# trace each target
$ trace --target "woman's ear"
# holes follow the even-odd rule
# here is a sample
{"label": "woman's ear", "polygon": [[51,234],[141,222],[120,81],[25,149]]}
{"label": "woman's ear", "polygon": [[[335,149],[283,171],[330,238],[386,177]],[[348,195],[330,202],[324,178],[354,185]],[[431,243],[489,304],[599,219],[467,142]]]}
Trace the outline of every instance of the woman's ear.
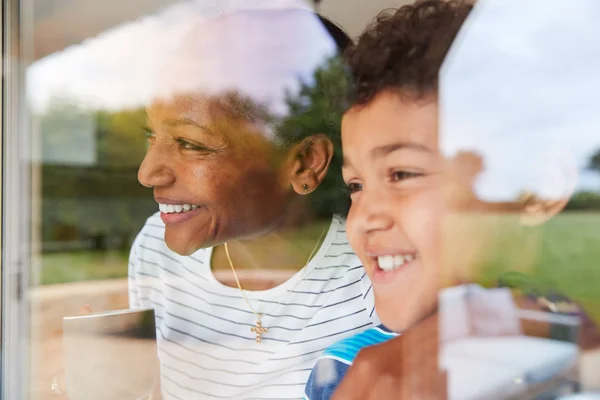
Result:
{"label": "woman's ear", "polygon": [[293,188],[299,194],[307,194],[312,192],[318,187],[325,177],[328,171],[334,151],[334,145],[330,138],[323,134],[319,134],[307,138],[293,147],[291,153],[292,161],[292,166],[290,170],[290,180]]}

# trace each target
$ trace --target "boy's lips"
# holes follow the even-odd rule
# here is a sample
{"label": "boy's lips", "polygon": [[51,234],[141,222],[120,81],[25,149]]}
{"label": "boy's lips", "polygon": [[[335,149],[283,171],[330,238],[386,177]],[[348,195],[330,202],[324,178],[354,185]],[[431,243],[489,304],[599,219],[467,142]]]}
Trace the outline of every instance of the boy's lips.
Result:
{"label": "boy's lips", "polygon": [[378,268],[384,271],[389,272],[404,266],[408,264],[416,259],[416,254],[412,253],[405,253],[403,254],[385,255],[376,257],[375,259],[377,263]]}
{"label": "boy's lips", "polygon": [[376,250],[370,249],[365,253],[369,260],[369,266],[372,272],[371,276],[372,283],[383,284],[394,281],[399,273],[400,274],[408,268],[413,266],[418,259],[418,255],[415,251],[385,248]]}

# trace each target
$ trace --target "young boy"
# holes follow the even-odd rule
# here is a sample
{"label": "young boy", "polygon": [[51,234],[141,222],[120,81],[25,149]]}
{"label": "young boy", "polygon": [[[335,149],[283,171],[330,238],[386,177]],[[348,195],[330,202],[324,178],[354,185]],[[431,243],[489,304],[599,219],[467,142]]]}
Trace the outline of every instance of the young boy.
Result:
{"label": "young boy", "polygon": [[[543,383],[548,377],[535,376],[547,352],[534,353],[528,343],[512,336],[522,328],[512,303],[496,302],[493,290],[470,294],[463,321],[456,309],[450,309],[445,292],[436,311],[440,287],[475,280],[472,273],[485,266],[488,278],[497,279],[505,270],[527,270],[539,276],[553,277],[560,289],[597,316],[597,272],[598,228],[591,234],[593,215],[561,214],[548,224],[543,224],[563,209],[576,190],[586,194],[586,167],[594,164],[599,146],[597,105],[600,101],[597,58],[585,40],[590,34],[582,21],[593,21],[592,7],[555,6],[542,9],[538,5],[492,0],[480,3],[474,13],[466,2],[420,1],[381,18],[361,38],[348,59],[356,81],[356,98],[341,122],[344,158],[343,177],[351,192],[352,204],[347,222],[347,237],[372,281],[377,313],[384,325],[330,346],[314,367],[305,392],[307,399],[329,398],[358,399],[456,399],[533,397],[523,391]],[[457,339],[477,335],[477,350],[453,359],[447,357],[452,345],[448,329],[465,324],[468,332],[454,332]],[[576,360],[577,345],[566,344],[573,358],[555,368],[562,376]],[[445,57],[462,24],[463,28],[449,57]],[[514,370],[521,358],[533,367]],[[448,386],[446,390],[440,366],[448,370]],[[442,86],[438,89],[438,74],[443,61]],[[558,342],[541,338],[552,349]],[[506,367],[509,374],[492,375]]]}
{"label": "young boy", "polygon": [[383,324],[330,346],[319,359],[310,376],[305,393],[305,399],[329,399],[362,348],[384,342],[434,313],[437,307],[441,245],[439,236],[444,210],[444,162],[439,152],[437,86],[440,67],[453,40],[472,8],[471,4],[461,1],[426,0],[402,7],[393,13],[380,15],[375,22],[361,37],[349,55],[349,63],[355,79],[356,89],[352,107],[345,114],[342,123],[342,136],[344,156],[343,175],[351,195],[352,203],[347,222],[347,233],[350,243],[362,262],[372,282],[377,313]]}

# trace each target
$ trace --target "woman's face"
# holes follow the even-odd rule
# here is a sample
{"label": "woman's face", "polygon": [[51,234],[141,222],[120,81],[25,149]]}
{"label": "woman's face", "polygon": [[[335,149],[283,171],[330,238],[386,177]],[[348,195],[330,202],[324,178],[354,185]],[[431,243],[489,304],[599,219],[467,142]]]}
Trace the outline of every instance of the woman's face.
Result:
{"label": "woman's face", "polygon": [[293,197],[287,172],[287,163],[282,155],[257,126],[223,107],[223,102],[197,96],[176,96],[168,100],[156,101],[147,108],[149,147],[138,173],[138,179],[144,186],[152,187],[166,227],[165,240],[170,249],[181,255],[189,255],[201,248],[212,246],[232,239],[255,236],[275,228],[283,221]]}

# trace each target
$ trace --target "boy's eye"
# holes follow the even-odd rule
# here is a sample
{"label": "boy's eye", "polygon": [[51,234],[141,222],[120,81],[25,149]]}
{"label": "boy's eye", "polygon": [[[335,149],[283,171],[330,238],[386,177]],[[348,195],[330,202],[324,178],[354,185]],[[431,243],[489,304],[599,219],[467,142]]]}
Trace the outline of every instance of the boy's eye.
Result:
{"label": "boy's eye", "polygon": [[347,189],[350,194],[352,194],[362,190],[362,184],[354,182],[350,182],[352,183],[347,184]]}
{"label": "boy's eye", "polygon": [[419,172],[403,171],[395,171],[391,173],[391,180],[394,181],[401,181],[405,180],[422,176],[423,174]]}

